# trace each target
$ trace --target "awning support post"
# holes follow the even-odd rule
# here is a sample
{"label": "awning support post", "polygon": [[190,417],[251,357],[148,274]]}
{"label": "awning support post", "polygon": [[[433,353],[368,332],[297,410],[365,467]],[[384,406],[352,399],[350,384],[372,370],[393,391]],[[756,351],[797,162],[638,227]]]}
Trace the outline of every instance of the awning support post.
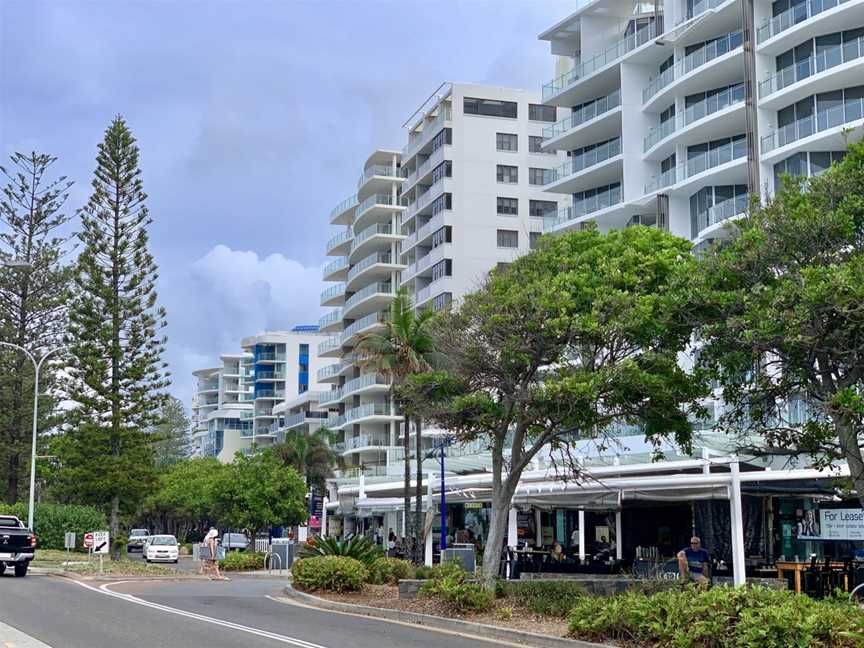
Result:
{"label": "awning support post", "polygon": [[508,524],[507,547],[516,548],[518,544],[517,512],[516,508],[510,508],[508,516]]}
{"label": "awning support post", "polygon": [[582,564],[586,558],[585,535],[585,515],[583,509],[578,509],[579,553],[579,559]]}
{"label": "awning support post", "polygon": [[619,507],[615,514],[615,527],[616,559],[621,560],[623,556],[622,518],[622,511]]}
{"label": "awning support post", "polygon": [[320,533],[321,537],[327,537],[327,528],[328,508],[329,498],[324,497],[322,501],[322,512]]}
{"label": "awning support post", "polygon": [[732,462],[730,466],[731,476],[730,511],[731,517],[733,576],[733,584],[737,587],[746,584],[745,565],[745,555],[743,529],[742,503],[739,464],[737,460]]}

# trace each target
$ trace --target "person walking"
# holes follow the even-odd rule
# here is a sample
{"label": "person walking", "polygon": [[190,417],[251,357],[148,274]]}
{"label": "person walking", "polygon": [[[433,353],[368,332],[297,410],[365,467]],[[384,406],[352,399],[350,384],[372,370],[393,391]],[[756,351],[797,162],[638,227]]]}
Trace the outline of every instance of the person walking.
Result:
{"label": "person walking", "polygon": [[710,567],[710,555],[701,545],[701,540],[697,535],[691,538],[690,546],[678,552],[677,557],[679,565],[679,570],[682,578],[691,580],[702,585],[709,585],[708,574]]}
{"label": "person walking", "polygon": [[[219,571],[218,560],[218,531],[212,526],[204,538],[204,547],[207,549],[208,557],[202,561],[202,565],[199,574],[207,574],[211,579],[218,580],[225,580]],[[211,573],[215,574],[215,577],[210,575]]]}

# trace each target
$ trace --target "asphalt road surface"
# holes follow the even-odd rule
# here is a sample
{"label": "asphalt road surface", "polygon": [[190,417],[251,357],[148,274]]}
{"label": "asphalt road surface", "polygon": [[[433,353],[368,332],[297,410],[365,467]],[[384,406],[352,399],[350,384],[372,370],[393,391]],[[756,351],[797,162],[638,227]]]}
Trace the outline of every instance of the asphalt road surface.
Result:
{"label": "asphalt road surface", "polygon": [[289,646],[301,648],[487,648],[500,644],[430,631],[422,628],[296,606],[268,598],[278,597],[284,584],[281,580],[235,577],[229,581],[147,581],[100,583],[93,581],[82,584],[69,579],[32,575],[22,579],[11,577],[8,573],[0,579],[0,646],[5,646],[2,627],[4,623],[54,648],[270,648]]}

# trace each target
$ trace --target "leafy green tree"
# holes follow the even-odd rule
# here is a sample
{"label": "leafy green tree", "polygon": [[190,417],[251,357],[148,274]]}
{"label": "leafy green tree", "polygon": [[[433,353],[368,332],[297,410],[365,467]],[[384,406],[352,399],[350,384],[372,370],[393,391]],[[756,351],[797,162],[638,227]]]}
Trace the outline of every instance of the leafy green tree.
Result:
{"label": "leafy green tree", "polygon": [[319,492],[326,492],[326,480],[333,475],[333,469],[337,460],[337,455],[330,449],[329,440],[332,435],[327,429],[321,429],[309,434],[298,431],[289,432],[282,443],[274,445],[272,449],[273,453],[280,458],[284,465],[291,467],[304,477],[307,485],[313,487]]}
{"label": "leafy green tree", "polygon": [[216,489],[216,501],[220,520],[223,525],[238,529],[246,528],[254,532],[274,526],[288,526],[298,524],[306,519],[308,514],[305,503],[306,487],[302,478],[293,468],[286,468],[280,458],[269,449],[245,455],[238,452],[233,462],[221,473]]}
{"label": "leafy green tree", "polygon": [[427,414],[460,440],[487,442],[492,454],[492,506],[490,528],[483,559],[483,581],[490,588],[497,576],[510,505],[523,471],[541,451],[548,450],[563,469],[578,472],[578,462],[570,460],[573,442],[592,438],[604,445],[619,424],[639,424],[647,439],[657,444],[669,437],[686,450],[691,446],[692,428],[687,415],[703,413],[697,401],[707,390],[679,366],[676,356],[687,346],[692,330],[683,317],[688,305],[671,280],[679,273],[690,273],[695,265],[688,242],[656,229],[634,227],[601,235],[595,229],[542,238],[538,250],[515,261],[503,272],[494,271],[480,290],[466,296],[460,306],[436,318],[434,332],[436,348],[448,359],[444,371],[417,375],[407,381],[400,397],[416,401],[425,397]]}
{"label": "leafy green tree", "polygon": [[80,213],[83,232],[79,236],[83,247],[78,258],[67,341],[73,360],[69,372],[69,398],[74,404],[60,445],[63,486],[78,501],[106,506],[111,533],[116,536],[120,526],[120,515],[134,512],[154,479],[153,437],[147,431],[158,422],[169,380],[162,357],[165,341],[159,330],[165,326],[165,310],[158,306],[154,284],[158,270],[148,247],[148,227],[151,223],[138,165],[139,149],[125,121],[118,115],[106,130],[103,142],[99,145],[91,198]]}
{"label": "leafy green tree", "polygon": [[[425,310],[415,314],[409,295],[405,289],[399,289],[390,307],[389,317],[385,324],[385,331],[379,334],[373,333],[362,337],[356,349],[360,364],[371,368],[389,377],[391,384],[391,401],[399,386],[411,375],[431,369],[436,357],[430,326],[433,316],[432,310]],[[404,504],[407,520],[412,522],[410,532],[406,529],[406,537],[414,535],[417,554],[414,558],[418,562],[422,559],[423,544],[419,538],[422,515],[423,477],[422,465],[423,459],[421,431],[422,421],[416,420],[416,432],[415,441],[416,455],[415,512],[411,521],[410,492],[411,471],[410,462],[410,417],[403,408],[404,427],[403,440],[404,464]]]}
{"label": "leafy green tree", "polygon": [[183,403],[178,399],[169,395],[162,406],[159,423],[151,430],[154,441],[155,463],[157,469],[169,466],[190,456],[191,450],[190,421],[186,415]]}
{"label": "leafy green tree", "polygon": [[861,447],[864,442],[864,180],[864,144],[852,144],[844,160],[819,177],[807,179],[786,178],[774,197],[763,205],[755,205],[747,218],[738,222],[731,242],[708,253],[691,284],[693,308],[704,344],[698,356],[722,386],[726,410],[720,426],[736,435],[742,451],[786,457],[793,463],[809,457],[819,467],[846,461],[858,497],[864,507],[864,464]]}
{"label": "leafy green tree", "polygon": [[[4,268],[0,273],[0,340],[23,347],[38,358],[61,344],[66,325],[66,301],[71,280],[70,268],[63,260],[70,250],[68,228],[70,217],[63,210],[72,183],[64,176],[54,179],[49,177],[57,157],[33,152],[29,154],[16,153],[10,156],[11,167],[0,166],[0,173],[7,181],[0,194],[0,219],[5,227],[0,234],[0,260],[20,262],[20,267]],[[20,485],[29,469],[33,405],[33,365],[22,352],[3,347],[0,351],[0,472],[3,476],[0,492],[7,502],[14,503],[21,497]],[[47,360],[40,372],[40,392],[52,394],[55,390],[55,365]],[[50,426],[54,408],[54,399],[47,397],[40,402],[40,428]]]}

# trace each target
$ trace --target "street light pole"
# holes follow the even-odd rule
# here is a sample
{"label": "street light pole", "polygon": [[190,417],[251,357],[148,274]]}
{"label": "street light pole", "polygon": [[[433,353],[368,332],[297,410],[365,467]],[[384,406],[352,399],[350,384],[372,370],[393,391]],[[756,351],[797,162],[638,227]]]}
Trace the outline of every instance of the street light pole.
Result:
{"label": "street light pole", "polygon": [[28,517],[28,527],[32,532],[34,521],[35,477],[36,451],[37,442],[38,420],[39,380],[39,375],[43,362],[53,353],[63,350],[65,347],[60,347],[47,351],[38,361],[26,348],[12,343],[0,341],[0,345],[9,347],[21,351],[26,355],[33,365],[34,369],[34,400],[32,434],[31,462],[30,469],[30,483]]}

